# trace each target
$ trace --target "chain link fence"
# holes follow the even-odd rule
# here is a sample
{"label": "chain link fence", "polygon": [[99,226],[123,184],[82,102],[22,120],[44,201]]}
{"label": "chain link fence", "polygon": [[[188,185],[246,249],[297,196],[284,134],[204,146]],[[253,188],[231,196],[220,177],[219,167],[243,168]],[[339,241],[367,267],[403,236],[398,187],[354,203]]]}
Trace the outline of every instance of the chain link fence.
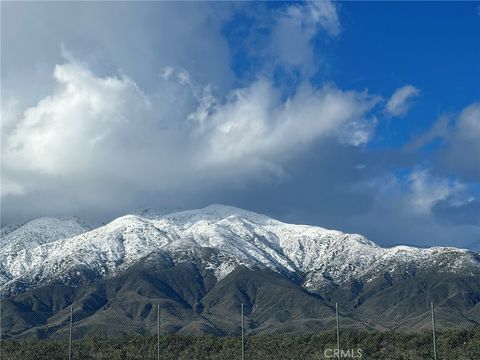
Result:
{"label": "chain link fence", "polygon": [[473,322],[457,327],[452,326],[451,314],[446,311],[437,311],[433,304],[424,312],[429,316],[423,328],[408,330],[390,330],[356,321],[337,304],[332,317],[307,319],[287,317],[284,310],[280,310],[263,321],[255,309],[239,306],[237,316],[229,318],[181,311],[152,303],[141,314],[126,321],[122,316],[116,319],[113,312],[102,318],[96,313],[68,307],[56,313],[42,312],[26,312],[16,316],[2,314],[0,325],[1,331],[0,360],[65,360],[116,359],[169,360],[205,359],[219,360],[244,359],[259,360],[329,359],[434,360],[480,360],[480,326]]}

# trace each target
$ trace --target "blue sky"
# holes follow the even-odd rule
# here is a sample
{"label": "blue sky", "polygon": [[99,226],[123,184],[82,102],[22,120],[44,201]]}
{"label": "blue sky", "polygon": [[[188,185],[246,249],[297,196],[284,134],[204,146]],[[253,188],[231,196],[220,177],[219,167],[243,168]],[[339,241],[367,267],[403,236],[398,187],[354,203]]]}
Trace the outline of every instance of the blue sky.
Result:
{"label": "blue sky", "polygon": [[367,88],[376,93],[389,93],[406,83],[413,84],[422,90],[422,97],[411,110],[408,115],[409,121],[393,123],[399,128],[391,129],[394,136],[386,134],[384,146],[397,146],[408,141],[413,134],[422,132],[429,128],[436,117],[444,113],[457,111],[478,100],[480,89],[478,62],[480,55],[478,40],[480,32],[480,18],[478,14],[478,4],[471,2],[440,2],[433,4],[426,2],[400,2],[358,3],[350,2],[341,4],[341,12],[347,28],[337,45],[332,60],[337,65],[333,75],[336,82],[342,86],[360,89]]}
{"label": "blue sky", "polygon": [[313,224],[363,234],[381,244],[447,245],[480,249],[480,24],[477,2],[230,2],[180,3],[146,2],[31,3],[2,2],[2,196],[2,223],[25,221],[34,217],[75,215],[99,222],[146,207],[162,209],[195,208],[218,202],[258,211],[288,222]]}

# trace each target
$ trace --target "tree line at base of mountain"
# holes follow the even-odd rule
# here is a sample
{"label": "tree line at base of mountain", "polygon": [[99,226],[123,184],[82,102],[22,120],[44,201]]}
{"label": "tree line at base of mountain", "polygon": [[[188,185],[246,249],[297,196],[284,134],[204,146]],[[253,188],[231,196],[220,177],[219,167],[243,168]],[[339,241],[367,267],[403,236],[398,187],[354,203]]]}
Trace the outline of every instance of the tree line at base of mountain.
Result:
{"label": "tree line at base of mountain", "polygon": [[[340,336],[340,356],[336,358],[337,338],[335,332],[328,332],[312,335],[258,335],[245,337],[245,359],[277,360],[351,358],[355,359],[410,360],[418,360],[433,359],[433,340],[431,331],[416,333],[348,331],[343,330]],[[112,338],[90,337],[72,342],[72,359],[85,360],[125,360],[129,359],[150,360],[157,359],[157,336],[143,336],[135,334],[130,334]],[[160,359],[165,360],[184,360],[201,359],[222,360],[241,359],[242,342],[241,337],[189,336],[169,335],[160,337]],[[1,360],[63,360],[68,357],[69,344],[66,340],[3,340],[1,348]],[[437,359],[480,360],[480,327],[468,330],[443,331],[436,334]]]}

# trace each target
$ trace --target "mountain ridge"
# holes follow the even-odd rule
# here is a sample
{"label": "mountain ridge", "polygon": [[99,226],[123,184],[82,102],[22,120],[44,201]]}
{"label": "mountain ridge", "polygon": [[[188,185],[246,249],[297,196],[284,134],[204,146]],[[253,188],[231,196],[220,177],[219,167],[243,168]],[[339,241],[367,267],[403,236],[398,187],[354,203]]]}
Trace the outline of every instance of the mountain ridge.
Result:
{"label": "mountain ridge", "polygon": [[[194,249],[216,249],[220,251],[215,258],[207,259],[207,267],[213,268],[218,282],[238,266],[273,270],[281,274],[297,275],[304,278],[303,286],[311,291],[317,291],[328,285],[343,285],[354,280],[371,281],[385,271],[390,273],[414,271],[436,267],[441,271],[450,272],[480,269],[478,255],[469,250],[450,247],[417,248],[408,246],[382,247],[358,234],[348,234],[315,226],[287,224],[263,215],[230,206],[212,205],[202,209],[189,210],[153,217],[144,217],[137,215],[127,215],[120,217],[105,225],[88,231],[77,223],[48,221],[57,226],[67,225],[67,231],[56,230],[50,233],[47,241],[34,240],[31,249],[24,239],[12,250],[10,245],[0,249],[0,285],[13,291],[17,283],[22,283],[21,289],[36,287],[36,283],[43,285],[53,280],[75,283],[74,273],[86,271],[94,273],[94,279],[117,275],[142,259],[160,252],[174,261],[189,261],[195,257]],[[27,226],[39,220],[34,220],[6,235],[4,242]]]}

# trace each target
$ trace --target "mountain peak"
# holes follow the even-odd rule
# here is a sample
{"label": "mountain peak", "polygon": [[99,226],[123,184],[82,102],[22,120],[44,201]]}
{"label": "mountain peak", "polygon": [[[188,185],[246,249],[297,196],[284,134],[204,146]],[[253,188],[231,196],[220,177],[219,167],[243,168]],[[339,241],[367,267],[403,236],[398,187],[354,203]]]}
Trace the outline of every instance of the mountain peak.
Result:
{"label": "mountain peak", "polygon": [[232,206],[217,204],[212,204],[202,208],[177,212],[172,213],[162,216],[162,218],[178,221],[185,221],[190,222],[203,220],[217,222],[229,217],[236,216],[257,222],[266,221],[274,221],[274,220],[264,215]]}

